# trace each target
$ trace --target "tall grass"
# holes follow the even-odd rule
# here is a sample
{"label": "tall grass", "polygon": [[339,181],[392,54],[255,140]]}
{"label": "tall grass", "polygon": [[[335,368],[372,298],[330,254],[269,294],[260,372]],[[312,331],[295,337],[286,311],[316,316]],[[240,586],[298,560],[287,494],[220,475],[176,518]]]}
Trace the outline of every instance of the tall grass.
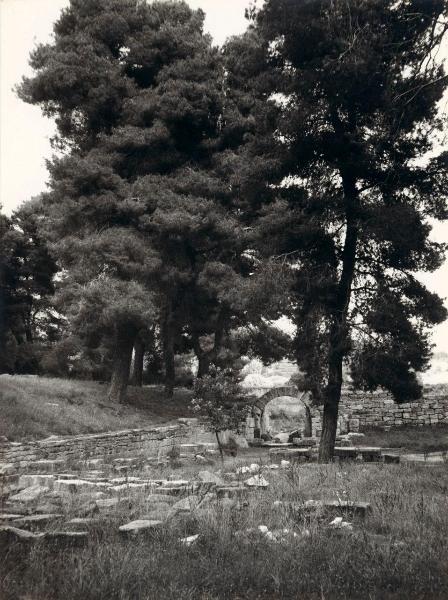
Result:
{"label": "tall grass", "polygon": [[[444,466],[429,468],[405,465],[349,465],[302,465],[284,472],[269,475],[271,486],[266,490],[249,494],[247,504],[229,509],[213,502],[207,509],[167,520],[162,529],[128,540],[121,538],[117,527],[131,518],[128,510],[120,509],[99,521],[91,531],[87,548],[58,551],[38,543],[30,552],[19,557],[12,551],[6,558],[1,578],[0,597],[5,600],[180,600],[221,600],[332,599],[377,600],[444,599],[448,597],[448,515],[447,506],[448,472]],[[372,502],[372,510],[365,518],[353,517],[353,530],[334,530],[329,527],[329,518],[290,510],[287,505],[274,505],[274,500],[338,499],[365,500]],[[234,533],[256,528],[262,524],[271,530],[286,529],[296,532],[297,538],[286,534],[283,541],[275,543],[256,531],[238,536]],[[140,492],[139,501],[132,511],[132,518],[144,517],[148,509],[144,495]],[[180,537],[200,533],[198,541],[188,548],[180,542]]]}

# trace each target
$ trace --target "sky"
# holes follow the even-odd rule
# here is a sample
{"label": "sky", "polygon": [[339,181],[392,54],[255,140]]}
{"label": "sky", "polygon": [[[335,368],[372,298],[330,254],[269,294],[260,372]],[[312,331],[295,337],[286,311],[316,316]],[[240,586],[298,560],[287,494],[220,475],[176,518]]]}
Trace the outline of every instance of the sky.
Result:
{"label": "sky", "polygon": [[[29,53],[38,42],[50,42],[53,24],[62,9],[69,4],[69,0],[0,0],[0,204],[8,215],[24,201],[44,190],[48,176],[44,161],[52,156],[50,139],[54,132],[53,122],[42,116],[40,109],[20,101],[13,92],[13,87],[20,82],[22,75],[32,75],[28,62]],[[215,43],[221,44],[228,36],[241,33],[247,28],[247,22],[244,17],[244,10],[250,4],[250,0],[187,0],[191,8],[202,8],[206,15],[205,28],[213,36]],[[433,291],[444,297],[448,308],[448,261],[436,273],[420,275],[421,280]],[[448,321],[436,328],[433,337],[436,351],[448,352]],[[440,242],[448,242],[448,223],[434,225],[433,239]],[[448,57],[448,47],[444,47],[440,55]]]}

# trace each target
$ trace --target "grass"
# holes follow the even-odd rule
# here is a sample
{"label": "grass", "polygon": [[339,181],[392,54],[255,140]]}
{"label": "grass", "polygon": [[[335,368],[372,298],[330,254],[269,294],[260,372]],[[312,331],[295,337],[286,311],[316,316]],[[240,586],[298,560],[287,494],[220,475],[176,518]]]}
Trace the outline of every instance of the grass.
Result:
{"label": "grass", "polygon": [[93,382],[31,376],[18,376],[0,375],[0,435],[5,436],[12,441],[43,438],[53,435],[65,435],[98,432],[156,425],[167,422],[181,416],[189,416],[188,407],[190,393],[183,389],[176,390],[174,398],[168,400],[164,395],[162,389],[156,386],[140,388],[129,387],[127,405],[112,404],[107,398],[107,385]]}
{"label": "grass", "polygon": [[[117,534],[117,527],[133,518],[146,515],[145,497],[139,492],[132,512],[119,510],[106,518],[93,530],[87,547],[59,552],[38,544],[26,555],[7,555],[0,579],[0,597],[4,600],[159,600],[271,600],[290,599],[313,600],[441,600],[448,597],[448,514],[446,508],[448,473],[446,466],[427,468],[416,465],[352,464],[338,465],[301,465],[282,472],[269,472],[270,488],[250,494],[248,504],[239,510],[212,506],[199,514],[192,513],[179,520],[172,519],[157,533],[126,541]],[[363,520],[354,520],[354,530],[346,532],[328,529],[328,519],[323,522],[273,505],[276,499],[297,501],[308,498],[366,500],[372,503],[372,512]],[[235,532],[255,528],[262,523],[272,530],[287,528],[298,533],[298,538],[290,537],[282,543],[274,543],[261,535],[235,536]],[[179,538],[200,532],[200,539],[188,549],[180,543]],[[176,478],[194,474],[191,468],[181,473],[174,471]],[[152,475],[167,476],[166,472],[156,472]]]}
{"label": "grass", "polygon": [[371,429],[364,432],[364,437],[360,439],[359,443],[363,445],[397,448],[405,448],[417,452],[448,451],[448,425],[443,424],[438,425],[424,426],[418,427],[404,426],[386,431],[378,429]]}

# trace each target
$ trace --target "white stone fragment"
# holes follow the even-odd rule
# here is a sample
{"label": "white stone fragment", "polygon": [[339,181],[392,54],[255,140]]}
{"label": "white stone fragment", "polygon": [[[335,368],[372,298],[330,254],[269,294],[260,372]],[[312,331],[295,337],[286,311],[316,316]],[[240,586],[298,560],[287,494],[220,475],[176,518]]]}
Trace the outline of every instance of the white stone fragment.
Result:
{"label": "white stone fragment", "polygon": [[249,487],[253,487],[266,488],[269,486],[269,482],[261,475],[256,475],[252,477],[245,481],[245,484]]}
{"label": "white stone fragment", "polygon": [[196,542],[199,537],[199,534],[195,534],[184,538],[181,538],[179,541],[187,546],[189,546]]}
{"label": "white stone fragment", "polygon": [[342,528],[353,529],[353,525],[351,523],[344,521],[342,517],[336,517],[333,521],[329,523],[329,526],[335,528],[340,529]]}

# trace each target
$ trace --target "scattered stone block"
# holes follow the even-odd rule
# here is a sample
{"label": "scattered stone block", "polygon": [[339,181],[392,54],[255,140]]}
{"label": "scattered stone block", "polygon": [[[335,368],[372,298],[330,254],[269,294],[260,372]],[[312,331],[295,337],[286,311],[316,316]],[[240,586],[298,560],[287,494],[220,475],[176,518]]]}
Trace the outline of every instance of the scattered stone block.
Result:
{"label": "scattered stone block", "polygon": [[172,506],[172,510],[176,512],[190,512],[194,510],[201,503],[202,499],[201,496],[191,495],[177,502]]}
{"label": "scattered stone block", "polygon": [[110,484],[118,485],[130,483],[141,483],[142,479],[139,477],[134,476],[130,476],[128,477],[124,477],[114,478],[110,480]]}
{"label": "scattered stone block", "polygon": [[37,514],[29,516],[23,516],[13,521],[13,525],[21,528],[23,527],[31,529],[32,531],[36,530],[40,530],[47,527],[50,524],[60,520],[63,516],[62,514],[54,513],[52,514]]}
{"label": "scattered stone block", "polygon": [[278,460],[301,461],[308,461],[312,458],[313,452],[311,448],[288,448],[282,449],[274,448],[269,451],[269,455],[272,460]]}
{"label": "scattered stone block", "polygon": [[117,506],[120,500],[116,497],[113,498],[99,499],[95,501],[95,503],[97,507],[100,511],[106,511]]}
{"label": "scattered stone block", "polygon": [[209,465],[213,464],[213,460],[210,459],[200,454],[196,454],[195,457],[195,461],[201,464],[206,465],[206,464]]}
{"label": "scattered stone block", "polygon": [[23,514],[11,513],[0,513],[0,522],[8,522],[13,521],[22,517],[23,517]]}
{"label": "scattered stone block", "polygon": [[0,463],[0,476],[4,476],[11,475],[15,474],[15,468],[14,464],[10,463]]}
{"label": "scattered stone block", "polygon": [[44,474],[46,475],[38,474],[26,474],[20,476],[18,482],[18,487],[21,489],[37,486],[46,487],[49,489],[52,489],[54,482],[54,475],[50,474]]}
{"label": "scattered stone block", "polygon": [[163,486],[167,488],[177,488],[179,487],[184,488],[189,486],[190,482],[187,480],[168,480],[163,482]]}
{"label": "scattered stone block", "polygon": [[113,493],[120,493],[125,491],[141,489],[145,489],[150,486],[147,485],[149,484],[143,483],[127,483],[123,484],[117,485],[111,487],[110,490]]}
{"label": "scattered stone block", "polygon": [[143,532],[153,531],[159,528],[164,522],[160,520],[140,519],[141,520],[136,520],[121,526],[119,528],[120,533],[127,535],[135,535],[139,534]]}
{"label": "scattered stone block", "polygon": [[196,534],[194,535],[188,536],[179,540],[181,543],[187,546],[189,546],[191,545],[198,540],[200,534]]}
{"label": "scattered stone block", "polygon": [[92,517],[77,517],[68,521],[66,525],[72,529],[75,529],[79,527],[83,529],[97,525],[100,521],[100,519]]}
{"label": "scattered stone block", "polygon": [[344,521],[342,517],[335,517],[332,522],[329,523],[329,527],[342,529],[343,528],[349,529],[353,529],[353,525],[351,523]]}
{"label": "scattered stone block", "polygon": [[109,484],[105,482],[90,481],[82,479],[59,479],[54,482],[54,490],[60,492],[65,493],[78,494],[81,492],[93,492],[99,489],[104,489],[109,487]]}
{"label": "scattered stone block", "polygon": [[250,478],[245,481],[245,485],[249,487],[263,488],[267,488],[269,486],[269,482],[261,475],[254,475],[254,476]]}
{"label": "scattered stone block", "polygon": [[42,494],[49,491],[49,488],[43,486],[36,485],[28,487],[22,490],[16,494],[10,497],[10,500],[14,502],[27,503],[36,502]]}
{"label": "scattered stone block", "polygon": [[23,544],[28,545],[42,538],[44,534],[40,533],[35,533],[11,526],[0,526],[0,554],[4,555],[10,546],[14,544]]}
{"label": "scattered stone block", "polygon": [[176,497],[172,495],[168,494],[156,493],[151,493],[153,494],[149,494],[146,498],[146,502],[148,503],[157,505],[158,504],[174,504],[176,501]]}

